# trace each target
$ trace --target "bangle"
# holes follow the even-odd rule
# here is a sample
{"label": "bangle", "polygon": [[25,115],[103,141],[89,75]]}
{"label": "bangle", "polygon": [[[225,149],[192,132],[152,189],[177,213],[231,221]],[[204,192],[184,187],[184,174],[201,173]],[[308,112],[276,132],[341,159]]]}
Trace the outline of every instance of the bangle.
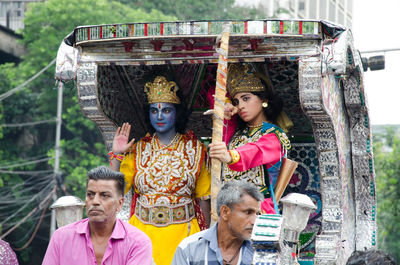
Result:
{"label": "bangle", "polygon": [[111,151],[111,153],[110,151],[107,155],[109,156],[110,163],[113,158],[114,158],[120,162],[122,162],[123,158],[124,160],[124,155],[119,154],[115,154],[115,153]]}
{"label": "bangle", "polygon": [[240,159],[240,155],[238,151],[234,150],[228,150],[230,155],[232,159],[233,160],[229,163],[227,164],[231,165],[237,163]]}

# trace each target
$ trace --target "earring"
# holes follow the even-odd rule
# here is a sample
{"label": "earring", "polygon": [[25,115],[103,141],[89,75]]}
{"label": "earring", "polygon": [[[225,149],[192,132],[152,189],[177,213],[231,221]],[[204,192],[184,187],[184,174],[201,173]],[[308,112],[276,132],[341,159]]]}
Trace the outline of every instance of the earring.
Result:
{"label": "earring", "polygon": [[267,108],[268,107],[268,103],[267,102],[263,102],[262,105],[263,108]]}

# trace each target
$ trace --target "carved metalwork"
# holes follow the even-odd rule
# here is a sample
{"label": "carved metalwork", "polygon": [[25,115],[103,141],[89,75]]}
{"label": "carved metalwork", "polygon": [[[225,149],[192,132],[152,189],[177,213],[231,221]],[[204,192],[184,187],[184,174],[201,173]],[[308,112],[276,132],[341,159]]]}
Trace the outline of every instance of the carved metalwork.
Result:
{"label": "carved metalwork", "polygon": [[[343,264],[354,249],[361,250],[377,245],[376,218],[375,177],[373,163],[372,139],[366,97],[364,91],[360,57],[353,46],[351,32],[320,23],[315,34],[310,35],[278,37],[270,33],[259,33],[256,46],[249,44],[249,36],[234,36],[230,45],[234,56],[228,62],[250,61],[262,72],[269,75],[276,91],[284,101],[285,110],[295,124],[289,134],[294,146],[288,156],[299,162],[299,167],[287,190],[302,192],[311,196],[319,208],[312,216],[305,232],[309,237],[303,247],[303,254],[315,254],[314,264]],[[211,119],[201,113],[209,108],[207,94],[215,83],[216,60],[214,52],[216,36],[197,36],[181,35],[182,39],[169,37],[161,38],[165,41],[159,51],[155,50],[150,38],[143,37],[119,40],[117,34],[126,34],[116,31],[116,37],[107,35],[110,41],[83,40],[86,36],[78,44],[79,56],[76,76],[79,101],[83,114],[98,125],[109,151],[116,126],[128,121],[135,126],[131,136],[139,140],[149,129],[144,110],[145,97],[142,86],[154,73],[167,72],[178,81],[189,109],[193,110],[188,125],[200,137],[209,137],[211,133]],[[125,204],[120,217],[126,219],[130,206]],[[183,39],[191,41],[193,47],[188,51]],[[106,27],[97,29],[96,33],[108,32]],[[81,28],[80,35],[88,28]]]}

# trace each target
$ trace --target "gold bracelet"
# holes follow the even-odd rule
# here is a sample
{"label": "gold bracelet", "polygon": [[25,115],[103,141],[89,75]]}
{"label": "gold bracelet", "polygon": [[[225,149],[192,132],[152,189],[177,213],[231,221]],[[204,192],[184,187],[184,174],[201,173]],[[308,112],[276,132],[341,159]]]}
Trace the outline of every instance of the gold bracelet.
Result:
{"label": "gold bracelet", "polygon": [[237,163],[240,159],[240,155],[238,151],[234,150],[229,150],[230,155],[232,159],[233,160],[229,163],[227,164],[231,165]]}

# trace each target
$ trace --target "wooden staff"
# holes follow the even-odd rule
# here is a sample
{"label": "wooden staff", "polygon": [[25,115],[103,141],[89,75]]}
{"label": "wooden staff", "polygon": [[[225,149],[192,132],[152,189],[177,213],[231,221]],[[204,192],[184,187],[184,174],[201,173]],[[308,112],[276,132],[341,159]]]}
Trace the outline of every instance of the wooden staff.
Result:
{"label": "wooden staff", "polygon": [[[216,50],[220,54],[218,62],[218,66],[216,80],[216,86],[214,98],[213,123],[212,139],[212,143],[218,142],[222,142],[223,138],[224,115],[225,99],[226,91],[227,69],[227,65],[229,45],[230,22],[224,23],[220,46],[220,48]],[[218,220],[216,205],[217,196],[220,189],[221,183],[221,162],[217,159],[212,159],[211,162],[211,217],[214,222]]]}

